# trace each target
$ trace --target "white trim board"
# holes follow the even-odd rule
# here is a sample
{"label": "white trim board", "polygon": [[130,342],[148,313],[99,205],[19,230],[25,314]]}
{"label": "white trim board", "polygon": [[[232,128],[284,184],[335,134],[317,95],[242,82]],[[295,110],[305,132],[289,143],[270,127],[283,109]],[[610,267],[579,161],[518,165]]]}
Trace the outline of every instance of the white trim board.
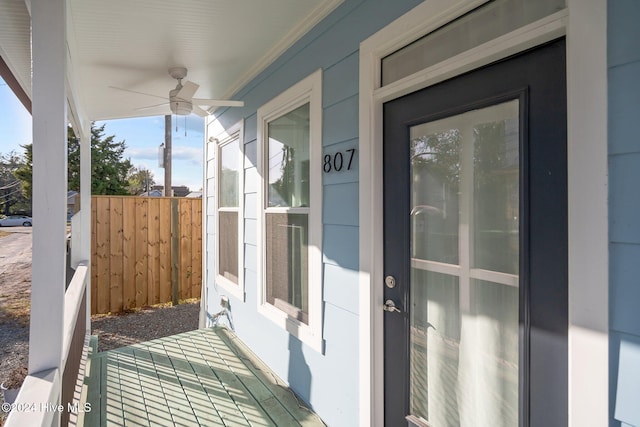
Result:
{"label": "white trim board", "polygon": [[359,350],[360,354],[359,417],[361,426],[382,426],[384,422],[383,345],[383,207],[382,176],[382,109],[383,103],[565,35],[567,39],[567,70],[581,69],[580,73],[568,73],[568,102],[569,310],[569,426],[606,425],[608,421],[608,278],[607,162],[606,29],[606,0],[568,0],[568,8],[384,87],[380,88],[380,64],[383,57],[480,5],[485,1],[460,0],[456,1],[437,0],[422,3],[361,43],[359,103],[360,166],[359,185],[360,257]]}

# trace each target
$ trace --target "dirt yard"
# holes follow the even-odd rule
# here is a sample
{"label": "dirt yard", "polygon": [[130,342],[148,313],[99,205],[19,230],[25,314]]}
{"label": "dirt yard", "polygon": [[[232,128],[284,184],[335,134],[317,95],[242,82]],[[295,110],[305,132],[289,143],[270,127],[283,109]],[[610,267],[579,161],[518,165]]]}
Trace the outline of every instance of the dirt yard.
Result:
{"label": "dirt yard", "polygon": [[31,282],[31,233],[12,232],[4,236],[0,236],[0,381],[6,388],[15,388],[21,384],[26,374],[28,351],[30,290]]}
{"label": "dirt yard", "polygon": [[[28,360],[29,316],[31,285],[31,260],[32,250],[30,229],[26,232],[15,232],[0,231],[0,383],[6,389],[16,389],[20,387],[27,373]],[[192,330],[198,327],[199,300],[188,300],[175,307],[168,304],[140,309],[126,313],[92,316],[92,335],[98,335],[99,351],[104,351],[119,347]],[[3,425],[6,414],[0,412],[0,426]],[[0,404],[3,397],[0,393]]]}
{"label": "dirt yard", "polygon": [[[28,353],[30,295],[31,277],[31,236],[30,229],[26,232],[16,232],[12,230],[12,232],[0,231],[0,384],[6,389],[16,389],[20,387],[27,373]],[[4,424],[5,413],[0,412],[0,426]]]}

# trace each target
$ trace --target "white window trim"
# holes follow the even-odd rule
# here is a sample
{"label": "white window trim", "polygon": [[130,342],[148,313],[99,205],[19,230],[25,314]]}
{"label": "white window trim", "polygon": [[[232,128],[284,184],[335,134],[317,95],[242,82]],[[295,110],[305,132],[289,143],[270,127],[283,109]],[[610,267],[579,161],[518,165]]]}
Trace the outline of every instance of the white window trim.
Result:
{"label": "white window trim", "polygon": [[[244,137],[244,130],[243,121],[240,121],[226,131],[225,135],[221,135],[210,142],[210,146],[214,148],[213,153],[213,161],[215,162],[214,177],[214,188],[213,188],[215,212],[214,239],[215,243],[214,254],[215,252],[213,271],[215,285],[220,287],[226,292],[241,301],[245,302],[244,269],[244,170],[245,160]],[[219,195],[220,155],[221,147],[230,143],[235,140],[238,140],[240,159],[238,188],[239,198],[237,211],[238,213],[238,284],[234,283],[225,277],[219,274],[219,219],[218,212],[228,209],[219,207]],[[234,208],[228,210],[237,210]]]}
{"label": "white window trim", "polygon": [[[322,172],[321,168],[322,148],[322,71],[318,70],[259,108],[257,112],[257,154],[258,160],[257,169],[260,180],[258,191],[258,247],[261,251],[258,257],[258,311],[279,326],[318,352],[323,352],[322,325],[322,283]],[[306,103],[310,105],[310,133],[309,137],[310,151],[310,207],[308,211],[309,230],[308,261],[309,323],[305,324],[272,305],[266,302],[266,282],[265,217],[267,194],[267,170],[265,166],[265,155],[269,145],[264,139],[268,137],[267,124],[271,121]]]}
{"label": "white window trim", "polygon": [[567,72],[568,132],[569,318],[569,426],[606,425],[608,421],[608,247],[607,162],[607,65],[606,0],[568,0],[566,9],[441,62],[384,87],[380,87],[381,59],[480,5],[487,0],[433,0],[419,5],[361,43],[360,49],[359,118],[360,158],[359,189],[360,258],[359,349],[360,354],[359,421],[360,426],[382,426],[384,422],[383,282],[382,199],[382,135],[383,103],[565,35],[567,40],[567,69],[581,72]]}

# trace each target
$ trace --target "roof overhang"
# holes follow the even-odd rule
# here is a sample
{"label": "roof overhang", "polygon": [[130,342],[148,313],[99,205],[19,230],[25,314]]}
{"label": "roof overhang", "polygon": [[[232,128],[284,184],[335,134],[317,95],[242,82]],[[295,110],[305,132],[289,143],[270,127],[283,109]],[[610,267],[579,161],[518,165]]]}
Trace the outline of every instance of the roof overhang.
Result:
{"label": "roof overhang", "polygon": [[[70,120],[78,122],[169,114],[168,104],[162,105],[177,82],[168,73],[169,67],[182,66],[189,70],[186,79],[200,85],[195,98],[227,99],[255,77],[344,0],[274,0],[266,1],[208,0],[136,0],[67,0],[67,42],[68,46],[67,79]],[[0,56],[4,62],[3,75],[26,107],[31,97],[30,0],[0,0]]]}

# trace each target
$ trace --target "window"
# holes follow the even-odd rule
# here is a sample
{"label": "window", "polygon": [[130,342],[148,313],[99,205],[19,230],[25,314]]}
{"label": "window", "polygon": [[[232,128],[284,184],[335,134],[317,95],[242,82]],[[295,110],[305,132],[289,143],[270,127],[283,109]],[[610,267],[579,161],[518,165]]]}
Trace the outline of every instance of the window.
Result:
{"label": "window", "polygon": [[315,349],[322,351],[322,296],[321,251],[322,233],[321,130],[321,71],[317,71],[258,109],[258,170],[261,177],[259,213],[258,211],[261,257],[258,308],[260,312]]}
{"label": "window", "polygon": [[244,291],[242,278],[243,268],[242,258],[243,240],[243,223],[242,219],[243,193],[244,158],[242,138],[239,124],[229,131],[229,135],[220,140],[216,140],[212,143],[215,157],[214,161],[216,166],[215,194],[216,200],[216,217],[215,221],[216,235],[215,265],[216,277],[215,282],[231,294],[244,301]]}

